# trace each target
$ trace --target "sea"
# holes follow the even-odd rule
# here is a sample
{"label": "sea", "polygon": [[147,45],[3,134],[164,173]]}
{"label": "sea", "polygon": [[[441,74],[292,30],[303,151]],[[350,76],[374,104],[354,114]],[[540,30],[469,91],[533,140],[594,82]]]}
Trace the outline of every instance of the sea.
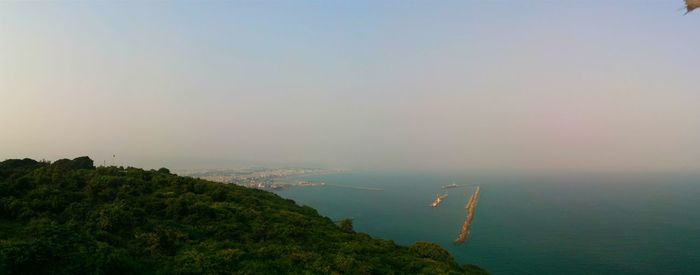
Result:
{"label": "sea", "polygon": [[[310,206],[333,220],[352,218],[355,231],[367,233],[376,238],[388,239],[407,246],[419,241],[435,242],[451,252],[459,263],[479,265],[493,274],[700,274],[700,175],[560,175],[556,176],[520,175],[466,175],[401,172],[349,172],[345,173],[294,177],[286,179],[325,182],[325,186],[294,187],[273,191],[280,196],[294,200],[297,204]],[[469,240],[461,245],[453,244],[466,217],[465,204],[477,185],[481,190]],[[448,197],[436,209],[429,206],[437,194],[449,193]],[[384,189],[378,192],[349,187],[366,187]],[[461,187],[446,189],[440,188],[453,182]]]}

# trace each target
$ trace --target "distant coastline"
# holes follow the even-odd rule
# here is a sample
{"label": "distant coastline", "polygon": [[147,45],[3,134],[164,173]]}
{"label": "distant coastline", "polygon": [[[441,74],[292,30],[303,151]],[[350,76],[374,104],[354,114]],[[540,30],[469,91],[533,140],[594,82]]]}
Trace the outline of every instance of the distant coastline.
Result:
{"label": "distant coastline", "polygon": [[225,169],[221,170],[213,169],[207,169],[188,171],[182,174],[185,176],[217,182],[232,184],[253,188],[267,190],[275,190],[298,186],[322,186],[321,182],[316,182],[296,179],[295,177],[304,176],[315,176],[342,173],[350,171],[349,169],[333,168],[334,169],[316,168],[243,168],[241,169]]}

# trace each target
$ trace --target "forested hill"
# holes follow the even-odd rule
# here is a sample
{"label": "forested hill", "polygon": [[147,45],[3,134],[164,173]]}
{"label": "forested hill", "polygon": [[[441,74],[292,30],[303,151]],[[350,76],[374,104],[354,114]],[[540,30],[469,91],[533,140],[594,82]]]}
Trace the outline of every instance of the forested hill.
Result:
{"label": "forested hill", "polygon": [[410,247],[398,246],[391,241],[376,239],[362,233],[356,233],[346,224],[342,229],[312,208],[298,205],[269,192],[173,175],[166,169],[146,171],[138,168],[96,167],[87,156],[70,160],[66,159],[48,163],[27,159],[0,161],[0,274],[291,274],[420,274],[476,274],[485,272],[474,265],[459,266],[447,251],[432,243],[417,243]]}

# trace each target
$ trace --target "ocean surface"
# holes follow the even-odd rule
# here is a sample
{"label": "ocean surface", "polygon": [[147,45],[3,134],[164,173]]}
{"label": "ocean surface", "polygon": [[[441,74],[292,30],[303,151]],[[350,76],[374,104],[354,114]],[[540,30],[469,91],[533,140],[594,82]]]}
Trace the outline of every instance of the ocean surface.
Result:
{"label": "ocean surface", "polygon": [[[534,176],[462,176],[421,173],[351,172],[351,173],[310,176],[286,179],[291,181],[300,180],[323,181],[327,186],[296,187],[275,191],[280,196],[295,200],[298,204],[311,206],[332,219],[352,218],[355,230],[380,238],[393,240],[400,245],[410,245],[418,240],[438,243],[452,253],[458,262],[476,264],[495,274],[700,274],[700,176],[631,175],[542,177]],[[466,215],[465,204],[476,185],[481,186],[481,193],[471,231],[471,238],[463,245],[452,244]],[[436,194],[449,193],[445,201],[437,208],[429,207]],[[329,185],[336,185],[381,188],[385,191],[370,191]],[[453,183],[470,186],[442,190],[441,186]]]}

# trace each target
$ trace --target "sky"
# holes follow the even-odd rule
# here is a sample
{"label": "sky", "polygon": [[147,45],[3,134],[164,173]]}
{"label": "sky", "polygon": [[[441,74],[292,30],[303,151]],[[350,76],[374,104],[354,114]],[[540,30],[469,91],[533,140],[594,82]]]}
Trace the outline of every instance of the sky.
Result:
{"label": "sky", "polygon": [[89,155],[98,163],[114,163],[148,168],[243,165],[289,165],[370,169],[486,171],[607,171],[684,172],[700,170],[700,84],[697,80],[700,63],[700,11],[683,16],[683,1],[567,1],[461,1],[205,1],[171,2],[149,1],[0,1],[0,159],[31,157],[51,160]]}

